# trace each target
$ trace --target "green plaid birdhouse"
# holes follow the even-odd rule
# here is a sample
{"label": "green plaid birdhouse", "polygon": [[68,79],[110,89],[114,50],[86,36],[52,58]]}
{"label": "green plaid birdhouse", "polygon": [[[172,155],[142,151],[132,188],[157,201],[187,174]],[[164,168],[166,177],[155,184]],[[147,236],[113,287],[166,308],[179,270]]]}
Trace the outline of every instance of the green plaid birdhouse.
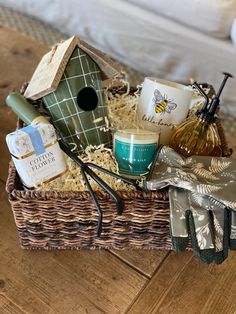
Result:
{"label": "green plaid birdhouse", "polygon": [[111,145],[111,135],[107,128],[107,110],[104,102],[103,79],[120,73],[120,66],[111,61],[106,55],[92,48],[82,41],[77,37],[73,37],[63,43],[58,45],[52,49],[52,51],[45,55],[38,66],[25,92],[25,97],[35,99],[42,98],[55,126],[59,131],[60,135],[65,142],[73,147],[76,143],[77,151],[81,151],[90,144],[95,145],[103,144],[108,147]]}

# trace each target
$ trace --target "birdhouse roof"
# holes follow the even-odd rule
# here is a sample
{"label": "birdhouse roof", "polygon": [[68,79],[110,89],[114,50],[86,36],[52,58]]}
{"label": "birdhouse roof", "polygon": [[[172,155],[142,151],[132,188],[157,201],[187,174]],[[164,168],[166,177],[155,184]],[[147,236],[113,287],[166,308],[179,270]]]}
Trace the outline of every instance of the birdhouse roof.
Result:
{"label": "birdhouse roof", "polygon": [[74,36],[67,40],[54,46],[48,53],[44,55],[37,67],[33,75],[25,92],[24,96],[33,100],[38,99],[56,90],[63,74],[65,70],[67,64],[76,46],[80,48],[92,58],[97,64],[101,70],[103,79],[120,76],[122,75],[122,67],[117,63],[110,59],[107,55],[100,51],[92,47],[78,37]]}

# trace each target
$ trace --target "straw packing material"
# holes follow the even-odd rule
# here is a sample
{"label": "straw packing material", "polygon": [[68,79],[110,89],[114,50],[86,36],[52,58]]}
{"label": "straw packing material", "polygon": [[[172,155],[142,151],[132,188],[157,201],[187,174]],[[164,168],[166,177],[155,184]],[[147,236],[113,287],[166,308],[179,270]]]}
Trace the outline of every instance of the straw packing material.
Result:
{"label": "straw packing material", "polygon": [[[48,190],[61,191],[86,191],[87,187],[83,179],[79,166],[75,163],[67,156],[66,161],[68,169],[67,173],[53,181],[46,183],[42,184],[38,189],[48,191]],[[83,162],[89,162],[94,163],[113,172],[118,173],[118,169],[117,164],[114,158],[110,149],[104,147],[104,144],[99,146],[88,146],[85,151],[85,154],[81,155],[80,157]],[[130,191],[135,189],[134,187],[124,183],[121,181],[95,169],[92,170],[114,190],[119,190]],[[92,178],[88,177],[93,190],[104,191]]]}
{"label": "straw packing material", "polygon": [[138,91],[132,94],[130,94],[129,84],[128,86],[122,88],[127,88],[126,93],[113,93],[111,90],[107,89],[105,93],[105,100],[107,105],[108,111],[108,115],[112,131],[115,130],[131,128],[139,128],[137,116],[136,112],[137,110],[138,100],[139,94],[138,96]]}

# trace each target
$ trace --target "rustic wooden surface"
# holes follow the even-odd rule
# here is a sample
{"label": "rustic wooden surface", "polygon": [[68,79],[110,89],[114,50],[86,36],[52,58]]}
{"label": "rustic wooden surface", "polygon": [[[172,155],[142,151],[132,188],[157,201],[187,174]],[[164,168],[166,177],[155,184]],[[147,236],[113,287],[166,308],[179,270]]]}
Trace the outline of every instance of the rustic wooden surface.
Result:
{"label": "rustic wooden surface", "polygon": [[15,129],[16,119],[15,115],[11,111],[5,104],[5,98],[10,91],[18,91],[25,81],[29,81],[37,64],[44,53],[48,51],[48,48],[40,44],[35,45],[36,42],[18,33],[0,26],[0,37],[1,41],[0,50],[0,119],[1,117],[0,126],[0,140],[1,156],[0,175],[0,179],[3,180],[6,178],[9,159],[9,154],[6,147],[5,140],[5,135],[11,132]]}
{"label": "rustic wooden surface", "polygon": [[[82,250],[77,252],[65,251],[46,252],[42,251],[24,251],[19,247],[14,220],[5,191],[9,155],[5,145],[5,135],[15,128],[15,117],[5,105],[5,98],[8,92],[14,89],[19,89],[23,82],[29,80],[41,56],[49,49],[14,31],[1,27],[0,32],[1,43],[0,50],[0,147],[1,151],[0,180],[0,314],[37,313],[41,314],[68,313],[139,313],[143,314],[152,313],[209,313],[236,314],[236,252],[231,252],[226,262],[219,266],[207,266],[197,261],[192,253],[177,254],[173,252],[159,251],[96,251]],[[232,137],[227,139],[236,150],[235,141]]]}

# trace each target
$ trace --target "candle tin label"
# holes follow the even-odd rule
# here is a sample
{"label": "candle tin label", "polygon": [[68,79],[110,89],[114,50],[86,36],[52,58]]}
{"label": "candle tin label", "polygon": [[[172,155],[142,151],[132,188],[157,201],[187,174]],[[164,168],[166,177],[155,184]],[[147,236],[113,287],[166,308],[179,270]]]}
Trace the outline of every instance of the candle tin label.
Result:
{"label": "candle tin label", "polygon": [[116,159],[118,163],[120,173],[127,175],[133,176],[137,176],[142,175],[148,173],[150,164],[151,164],[155,155],[157,148],[157,143],[143,144],[138,144],[132,143],[132,144],[115,139],[114,143],[115,147],[114,151],[115,153]]}

